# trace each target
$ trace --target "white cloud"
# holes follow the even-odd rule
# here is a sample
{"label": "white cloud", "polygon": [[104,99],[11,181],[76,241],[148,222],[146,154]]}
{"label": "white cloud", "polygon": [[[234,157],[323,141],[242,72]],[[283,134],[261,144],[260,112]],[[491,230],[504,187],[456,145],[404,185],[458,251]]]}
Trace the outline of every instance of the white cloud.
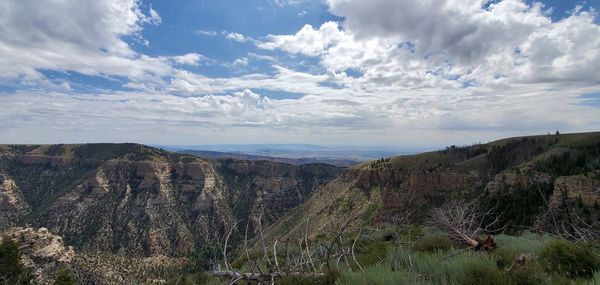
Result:
{"label": "white cloud", "polygon": [[600,27],[596,22],[596,12],[577,10],[566,18],[557,22],[552,21],[540,2],[531,5],[519,0],[506,0],[493,3],[483,0],[460,1],[456,0],[397,1],[391,0],[328,0],[331,11],[344,18],[343,28],[332,22],[325,23],[317,29],[307,24],[294,35],[268,35],[266,42],[256,43],[259,48],[270,50],[279,49],[292,54],[300,54],[319,57],[322,66],[337,71],[348,69],[362,70],[366,83],[385,85],[393,84],[412,88],[416,87],[477,85],[497,88],[522,83],[557,82],[578,82],[586,84],[598,84],[600,80],[594,75],[600,73]]}
{"label": "white cloud", "polygon": [[123,38],[131,37],[143,43],[146,42],[140,34],[143,24],[159,24],[161,20],[157,12],[150,8],[149,15],[143,13],[138,0],[116,0],[80,1],[72,0],[44,2],[29,0],[6,0],[0,6],[0,75],[0,79],[33,81],[43,79],[40,69],[48,69],[58,71],[73,71],[89,75],[124,76],[134,80],[157,80],[151,78],[171,73],[171,68],[166,59],[146,56],[135,52]]}
{"label": "white cloud", "polygon": [[249,40],[248,38],[241,34],[240,33],[230,32],[231,33],[227,33],[226,36],[227,39],[239,42],[245,42]]}
{"label": "white cloud", "polygon": [[[143,43],[141,33],[144,24],[160,24],[162,20],[153,8],[143,13],[138,1],[68,1],[48,2],[9,0],[0,5],[0,79],[16,81],[19,88],[39,91],[20,91],[0,96],[0,105],[5,112],[0,112],[0,141],[33,142],[45,137],[59,138],[63,141],[131,140],[155,143],[187,143],[206,138],[219,142],[350,142],[408,144],[468,143],[488,138],[519,134],[544,133],[549,130],[580,131],[600,128],[600,113],[596,107],[581,105],[581,93],[600,91],[600,31],[594,11],[576,10],[562,20],[553,22],[540,4],[531,5],[515,0],[494,2],[470,0],[405,0],[329,0],[330,10],[344,19],[341,23],[327,22],[318,27],[306,25],[293,34],[265,36],[262,42],[238,33],[197,30],[197,35],[222,36],[233,41],[254,43],[261,52],[241,54],[234,62],[219,63],[233,70],[235,65],[248,74],[212,77],[185,70],[185,66],[194,66],[209,60],[196,53],[173,56],[150,56],[137,52],[123,39],[132,38]],[[78,94],[74,83],[44,78],[41,69],[105,76],[122,76],[130,79],[122,86],[133,92],[100,90],[97,94]],[[256,62],[271,64],[271,72],[253,68]],[[15,11],[31,11],[27,18]],[[276,99],[278,93],[290,99]],[[269,98],[258,93],[276,95]]]}
{"label": "white cloud", "polygon": [[249,58],[243,57],[241,58],[239,58],[235,60],[233,64],[239,66],[247,66],[249,62],[248,59]]}
{"label": "white cloud", "polygon": [[317,31],[310,25],[306,25],[294,35],[269,35],[266,42],[257,43],[257,46],[262,49],[272,50],[275,49],[281,49],[290,53],[298,53],[310,56],[316,56],[325,52],[329,47],[342,40],[344,36],[344,31],[339,30],[337,22],[325,22]]}
{"label": "white cloud", "polygon": [[196,53],[190,53],[180,56],[176,56],[172,57],[175,62],[179,64],[195,66],[197,66],[200,60],[201,60],[205,57],[201,55]]}
{"label": "white cloud", "polygon": [[210,36],[216,36],[217,34],[217,32],[215,31],[200,29],[198,31],[197,29],[195,33],[199,35]]}

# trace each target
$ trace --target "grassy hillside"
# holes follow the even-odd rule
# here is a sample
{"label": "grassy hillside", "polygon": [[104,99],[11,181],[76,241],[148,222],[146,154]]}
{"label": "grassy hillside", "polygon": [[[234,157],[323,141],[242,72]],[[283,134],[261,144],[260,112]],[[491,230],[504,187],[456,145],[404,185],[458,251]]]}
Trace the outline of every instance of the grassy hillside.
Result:
{"label": "grassy hillside", "polygon": [[[358,216],[363,224],[393,224],[405,219],[413,223],[422,223],[430,208],[454,199],[463,200],[479,199],[482,203],[504,215],[503,222],[515,226],[532,227],[545,221],[544,214],[548,205],[543,200],[552,201],[554,196],[561,196],[564,189],[556,189],[572,182],[578,185],[589,185],[580,189],[568,188],[584,198],[581,207],[591,217],[596,217],[598,212],[594,210],[598,203],[600,195],[596,182],[600,179],[600,133],[586,133],[534,136],[510,138],[484,144],[463,147],[451,146],[442,150],[414,155],[396,157],[363,163],[346,170],[337,178],[321,188],[305,203],[277,222],[268,232],[268,236],[287,236],[295,232],[299,232],[306,220],[310,221],[310,232],[315,235],[340,222]],[[560,215],[560,202],[554,210]]]}

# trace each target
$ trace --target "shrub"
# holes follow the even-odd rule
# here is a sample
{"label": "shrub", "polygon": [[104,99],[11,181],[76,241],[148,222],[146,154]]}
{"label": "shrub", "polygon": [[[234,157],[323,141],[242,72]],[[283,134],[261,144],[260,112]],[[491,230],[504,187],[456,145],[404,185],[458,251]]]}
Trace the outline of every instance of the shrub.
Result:
{"label": "shrub", "polygon": [[597,271],[593,276],[591,280],[584,284],[589,285],[595,285],[600,284],[600,271]]}
{"label": "shrub", "polygon": [[592,248],[585,246],[578,246],[565,240],[555,240],[549,242],[540,253],[539,258],[544,264],[546,271],[559,274],[573,278],[574,277],[591,277],[600,267],[600,261]]}
{"label": "shrub", "polygon": [[419,284],[417,275],[413,273],[404,270],[392,271],[389,266],[379,264],[365,268],[364,272],[343,272],[338,280],[335,284],[339,285],[368,284],[378,285],[395,284]]}
{"label": "shrub", "polygon": [[545,279],[542,273],[529,266],[524,266],[526,267],[521,267],[510,271],[507,276],[507,284],[516,285],[533,285],[544,284]]}
{"label": "shrub", "polygon": [[53,285],[72,285],[77,284],[76,280],[74,278],[71,274],[69,270],[65,268],[61,268],[57,273]]}
{"label": "shrub", "polygon": [[464,269],[463,275],[460,275],[458,284],[467,285],[480,285],[484,284],[489,285],[494,285],[496,284],[501,285],[508,284],[504,276],[500,270],[496,267],[485,263],[475,262],[470,262]]}
{"label": "shrub", "polygon": [[447,251],[452,247],[452,244],[448,237],[444,236],[438,236],[432,236],[424,238],[415,242],[414,247],[416,251],[424,252]]}
{"label": "shrub", "polygon": [[534,256],[538,255],[544,247],[547,242],[551,240],[551,238],[545,235],[541,235],[528,232],[524,232],[521,236],[511,236],[502,234],[494,237],[494,239],[498,246],[494,253],[498,258],[498,265],[502,267],[510,267],[514,260],[522,254]]}
{"label": "shrub", "polygon": [[[457,250],[453,249],[447,252],[436,251],[432,253],[424,252],[414,252],[409,257],[408,253],[400,249],[391,249],[388,253],[388,260],[394,269],[399,270],[406,270],[410,269],[420,273],[424,279],[434,284],[461,284],[478,278],[477,275],[485,275],[487,271],[492,275],[499,272],[496,265],[496,260],[494,256],[477,254],[472,252],[466,252],[462,254]],[[484,284],[503,284],[501,283],[481,283]],[[495,282],[495,278],[490,280]],[[450,258],[446,257],[453,256]]]}
{"label": "shrub", "polygon": [[32,278],[30,273],[28,269],[24,267],[20,260],[20,253],[17,244],[9,240],[0,243],[0,280],[5,284],[29,284]]}

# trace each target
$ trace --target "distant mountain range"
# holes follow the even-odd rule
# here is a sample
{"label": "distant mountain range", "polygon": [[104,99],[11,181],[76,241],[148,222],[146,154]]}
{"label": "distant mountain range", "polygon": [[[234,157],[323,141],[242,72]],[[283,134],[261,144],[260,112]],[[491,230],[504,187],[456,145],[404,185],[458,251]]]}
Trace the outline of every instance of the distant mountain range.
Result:
{"label": "distant mountain range", "polygon": [[180,152],[202,156],[210,158],[228,158],[254,160],[265,160],[276,161],[293,164],[320,163],[327,163],[339,166],[348,166],[357,162],[379,159],[383,157],[390,157],[400,155],[412,154],[424,151],[424,149],[405,149],[401,150],[388,146],[326,146],[306,144],[232,144],[230,145],[155,145],[153,146],[176,152]]}
{"label": "distant mountain range", "polygon": [[202,158],[219,159],[249,160],[252,161],[260,161],[262,160],[297,165],[320,163],[328,164],[340,167],[347,167],[359,163],[359,161],[347,159],[325,158],[294,158],[278,157],[237,153],[232,153],[211,151],[189,150],[178,151],[181,153],[197,156]]}

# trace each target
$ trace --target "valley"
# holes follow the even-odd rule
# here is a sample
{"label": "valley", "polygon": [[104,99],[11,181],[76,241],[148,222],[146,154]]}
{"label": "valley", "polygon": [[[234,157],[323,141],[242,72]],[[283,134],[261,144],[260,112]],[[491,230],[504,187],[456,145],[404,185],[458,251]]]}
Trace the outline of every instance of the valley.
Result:
{"label": "valley", "polygon": [[[237,278],[236,272],[264,272],[251,278],[240,275],[240,279],[255,283],[263,278],[300,278],[299,284],[349,282],[355,278],[372,278],[364,270],[389,270],[380,265],[410,253],[415,244],[426,244],[429,239],[443,239],[452,253],[465,246],[431,223],[431,211],[452,204],[469,203],[470,207],[487,213],[478,220],[479,225],[495,224],[494,231],[481,230],[481,234],[493,235],[500,253],[508,249],[507,240],[530,242],[532,233],[543,233],[550,245],[557,238],[577,242],[585,239],[587,247],[597,243],[600,212],[600,132],[520,137],[471,146],[452,146],[438,151],[369,161],[343,168],[321,163],[295,165],[254,158],[250,160],[201,158],[193,155],[170,152],[138,144],[0,145],[0,224],[5,240],[29,240],[35,245],[39,239],[52,241],[60,254],[42,254],[33,249],[25,251],[38,269],[38,280],[49,280],[61,269],[55,264],[61,264],[80,280],[100,284],[171,282],[178,279],[214,282]],[[397,263],[391,267],[404,272],[417,283],[428,281],[413,274],[411,265]],[[516,249],[501,260],[509,264],[522,253]],[[287,251],[277,267],[272,264],[282,252]],[[429,255],[413,252],[416,258],[427,259]],[[301,253],[304,261],[291,261]],[[538,244],[540,255],[545,244]],[[350,252],[354,261],[347,261]],[[329,257],[337,261],[332,266]]]}

